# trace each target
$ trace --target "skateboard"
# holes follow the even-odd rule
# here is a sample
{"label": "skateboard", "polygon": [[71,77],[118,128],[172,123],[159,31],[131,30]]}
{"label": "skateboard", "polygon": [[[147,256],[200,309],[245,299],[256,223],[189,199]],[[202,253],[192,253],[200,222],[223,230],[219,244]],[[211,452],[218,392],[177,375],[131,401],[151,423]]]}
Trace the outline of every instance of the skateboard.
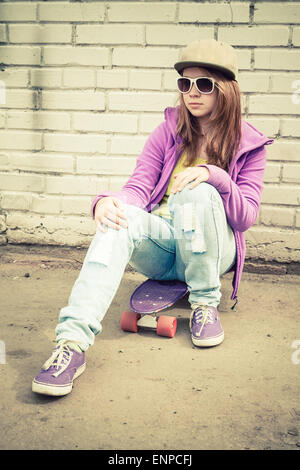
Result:
{"label": "skateboard", "polygon": [[177,321],[176,317],[164,315],[157,316],[157,313],[175,304],[179,299],[183,298],[188,291],[186,283],[177,280],[167,281],[161,281],[149,279],[141,284],[132,294],[130,300],[130,304],[131,310],[123,312],[120,323],[121,329],[125,331],[137,333],[140,328],[155,330],[158,335],[172,338],[176,335]]}

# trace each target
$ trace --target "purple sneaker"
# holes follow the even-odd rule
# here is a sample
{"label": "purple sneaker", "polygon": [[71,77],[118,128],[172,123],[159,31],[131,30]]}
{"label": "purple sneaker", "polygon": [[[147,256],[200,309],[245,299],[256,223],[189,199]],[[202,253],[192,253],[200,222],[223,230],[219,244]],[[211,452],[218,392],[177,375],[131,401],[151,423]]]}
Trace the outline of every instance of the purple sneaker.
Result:
{"label": "purple sneaker", "polygon": [[191,337],[193,344],[197,346],[204,347],[214,346],[220,344],[224,339],[224,333],[219,317],[217,309],[214,307],[202,304],[204,305],[198,305],[192,312],[190,319],[190,325]]}
{"label": "purple sneaker", "polygon": [[41,371],[34,379],[32,383],[32,391],[37,393],[55,396],[62,396],[71,392],[74,379],[84,372],[86,365],[84,352],[79,353],[72,348],[69,341],[62,341],[53,351],[51,356],[42,367]]}

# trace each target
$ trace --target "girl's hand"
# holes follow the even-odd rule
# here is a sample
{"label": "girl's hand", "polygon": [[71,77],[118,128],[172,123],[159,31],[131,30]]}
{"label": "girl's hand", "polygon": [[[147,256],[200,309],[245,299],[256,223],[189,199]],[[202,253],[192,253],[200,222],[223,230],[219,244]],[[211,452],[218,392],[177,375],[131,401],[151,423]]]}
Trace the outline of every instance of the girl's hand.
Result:
{"label": "girl's hand", "polygon": [[[106,232],[108,227],[118,230],[122,227],[127,228],[126,215],[123,207],[123,203],[117,198],[108,196],[100,199],[96,205],[95,210],[95,221],[96,225],[102,232]],[[103,224],[104,226],[100,225]]]}
{"label": "girl's hand", "polygon": [[187,184],[193,182],[188,189],[192,189],[201,183],[207,181],[209,177],[209,170],[205,167],[199,167],[190,167],[186,168],[183,172],[181,172],[174,176],[175,181],[172,187],[171,193],[175,193],[182,190]]}

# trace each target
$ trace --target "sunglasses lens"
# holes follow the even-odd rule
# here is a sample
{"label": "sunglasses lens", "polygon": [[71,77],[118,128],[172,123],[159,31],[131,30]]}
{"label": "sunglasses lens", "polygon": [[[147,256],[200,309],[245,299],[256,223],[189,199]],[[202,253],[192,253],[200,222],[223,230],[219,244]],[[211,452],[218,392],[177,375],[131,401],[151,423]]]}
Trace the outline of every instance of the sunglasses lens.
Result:
{"label": "sunglasses lens", "polygon": [[185,93],[189,91],[190,87],[190,80],[187,78],[179,78],[177,82],[178,84],[178,88],[180,92]]}
{"label": "sunglasses lens", "polygon": [[197,85],[198,90],[203,93],[211,93],[213,89],[213,81],[207,78],[199,78],[196,83]]}

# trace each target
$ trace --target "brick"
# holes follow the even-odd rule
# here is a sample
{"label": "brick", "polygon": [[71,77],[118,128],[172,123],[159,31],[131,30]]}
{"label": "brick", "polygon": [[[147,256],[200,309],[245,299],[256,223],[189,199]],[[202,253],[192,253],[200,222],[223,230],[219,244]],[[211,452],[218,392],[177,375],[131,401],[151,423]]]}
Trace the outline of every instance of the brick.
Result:
{"label": "brick", "polygon": [[76,22],[102,22],[104,19],[105,8],[105,4],[101,2],[86,3],[52,2],[51,1],[46,3],[39,3],[39,17],[40,21],[49,21]]}
{"label": "brick", "polygon": [[269,49],[254,49],[254,65],[255,69],[263,69],[286,70],[299,70],[300,58],[300,50],[293,50],[285,49],[283,54],[283,49]]}
{"label": "brick", "polygon": [[102,179],[98,179],[94,177],[84,176],[62,176],[58,177],[54,176],[46,176],[45,180],[46,184],[46,192],[50,194],[56,194],[79,195],[87,195],[94,196],[98,194],[97,189],[97,184],[101,182],[103,189],[108,189],[106,184],[105,188],[103,177]]}
{"label": "brick", "polygon": [[5,108],[29,108],[34,109],[36,105],[37,101],[37,93],[33,91],[29,90],[14,90],[6,89],[5,96]]}
{"label": "brick", "polygon": [[123,177],[111,177],[109,181],[109,190],[112,191],[119,191],[126,183],[128,179],[127,175]]}
{"label": "brick", "polygon": [[109,65],[109,50],[106,48],[97,47],[61,46],[44,46],[44,53],[43,57],[44,61],[44,65],[69,65],[73,66],[80,65],[87,65],[102,66]]}
{"label": "brick", "polygon": [[9,167],[10,163],[10,159],[6,153],[0,153],[0,170],[4,170],[7,171]]}
{"label": "brick", "polygon": [[111,154],[132,155],[139,155],[142,150],[146,140],[146,136],[137,136],[133,137],[127,136],[116,136],[111,139]]}
{"label": "brick", "polygon": [[84,216],[90,215],[91,206],[93,197],[89,197],[81,196],[78,197],[74,196],[63,196],[61,199],[61,208],[62,214],[77,215],[86,215]]}
{"label": "brick", "polygon": [[4,112],[2,112],[4,113],[0,112],[0,128],[4,128],[5,126],[6,120],[6,116]]}
{"label": "brick", "polygon": [[85,70],[73,68],[67,68],[63,70],[63,86],[69,88],[78,88],[82,89],[87,88],[94,88],[96,83],[95,72],[94,70],[88,70],[90,69]]}
{"label": "brick", "polygon": [[7,233],[0,235],[0,245],[6,245],[8,242],[9,244],[6,234]]}
{"label": "brick", "polygon": [[88,174],[111,175],[130,175],[133,171],[135,167],[136,163],[136,159],[131,157],[118,157],[112,156],[98,157],[94,156],[92,157],[77,157],[77,172],[81,174]]}
{"label": "brick", "polygon": [[60,212],[60,198],[47,195],[48,196],[42,195],[33,195],[32,200],[31,207],[31,211],[35,213],[48,214],[59,214]]}
{"label": "brick", "polygon": [[89,245],[91,240],[86,236],[92,236],[95,232],[95,224],[91,217],[83,217],[73,216],[57,217],[57,215],[47,215],[47,216],[27,214],[12,213],[7,216],[7,224],[8,226],[7,235],[9,243],[21,243],[58,245],[81,246]]}
{"label": "brick", "polygon": [[165,107],[172,106],[177,95],[171,93],[139,92],[125,92],[121,93],[117,92],[108,92],[109,106],[109,110],[143,111],[162,111]]}
{"label": "brick", "polygon": [[274,183],[279,182],[280,178],[281,166],[280,164],[272,164],[268,162],[266,166],[265,172],[264,175],[264,182],[272,182]]}
{"label": "brick", "polygon": [[22,21],[20,22],[29,21],[36,21],[36,3],[22,2],[15,2],[13,3],[0,3],[0,15],[1,21],[6,22],[12,21],[15,22]]}
{"label": "brick", "polygon": [[[5,210],[13,209],[14,210],[26,210],[26,211],[30,210],[31,205],[32,201],[32,194],[30,194],[22,192],[10,192],[2,191],[1,194],[1,208]],[[15,191],[19,188],[15,187]]]}
{"label": "brick", "polygon": [[92,135],[70,134],[54,134],[48,133],[44,135],[44,146],[46,151],[65,152],[88,153],[106,153],[107,149],[107,137],[104,135]]}
{"label": "brick", "polygon": [[7,128],[41,130],[39,129],[60,130],[70,130],[70,117],[68,113],[60,112],[34,111],[7,111]]}
{"label": "brick", "polygon": [[6,106],[7,100],[7,91],[5,83],[6,82],[0,81],[0,106]]}
{"label": "brick", "polygon": [[273,3],[267,2],[259,2],[255,4],[254,15],[254,23],[299,23],[300,13],[300,6],[297,1],[297,3],[288,2],[274,2]]}
{"label": "brick", "polygon": [[5,24],[0,24],[0,43],[2,42],[6,42],[7,40],[6,32],[6,28]]}
{"label": "brick", "polygon": [[131,70],[129,73],[129,88],[132,89],[155,90],[161,90],[161,72],[156,70]]}
{"label": "brick", "polygon": [[31,24],[17,24],[15,25],[9,25],[9,38],[11,43],[39,43],[43,44],[52,43],[71,43],[72,37],[72,26],[66,24],[62,25],[52,24],[43,25]]}
{"label": "brick", "polygon": [[162,25],[146,25],[146,43],[150,45],[172,45],[170,46],[178,45],[185,46],[187,43],[187,37],[189,42],[202,39],[214,38],[214,27],[204,27],[184,25],[168,25],[164,24]]}
{"label": "brick", "polygon": [[279,95],[272,94],[268,95],[255,95],[249,96],[249,105],[248,109],[249,113],[254,114],[267,114],[276,115],[277,113],[290,115],[292,114],[299,115],[299,106],[295,105],[292,100],[292,97],[288,95]]}
{"label": "brick", "polygon": [[277,207],[275,206],[270,206],[270,207],[262,205],[261,211],[260,218],[261,223],[265,225],[290,227],[293,226],[294,221],[295,209]]}
{"label": "brick", "polygon": [[137,132],[137,123],[138,119],[136,115],[130,114],[119,114],[115,113],[113,114],[103,113],[99,114],[91,113],[73,113],[73,126],[74,130],[89,131],[96,132],[94,131],[110,133],[114,132],[121,133],[133,133],[133,134]]}
{"label": "brick", "polygon": [[31,79],[31,84],[33,87],[48,88],[60,88],[62,84],[62,72],[60,69],[56,69],[44,67],[41,69],[33,69],[30,71]]}
{"label": "brick", "polygon": [[88,91],[43,91],[42,96],[42,109],[80,110],[105,110],[105,97],[104,93],[100,92]]}
{"label": "brick", "polygon": [[219,26],[218,31],[218,40],[227,42],[233,46],[274,46],[287,45],[289,37],[289,29],[285,26],[259,26],[247,25],[239,26],[235,25],[234,27],[228,27]]}
{"label": "brick", "polygon": [[279,131],[279,119],[267,118],[249,118],[245,120],[255,127],[264,134],[269,137],[275,137],[278,135]]}
{"label": "brick", "polygon": [[210,4],[206,2],[203,4],[196,4],[193,2],[184,3],[180,2],[179,5],[178,22],[192,22],[205,23],[209,22],[213,23],[238,22],[249,22],[249,2],[234,2],[229,5],[225,3]]}
{"label": "brick", "polygon": [[162,74],[163,76],[163,81],[162,79],[163,86],[163,90],[170,91],[174,91],[178,92],[177,87],[177,79],[179,76],[179,75],[175,69],[171,70],[164,70]]}
{"label": "brick", "polygon": [[[55,173],[73,173],[74,159],[72,155],[66,155],[68,154],[61,155],[49,154],[42,152],[37,154],[35,153],[28,153],[23,151],[20,153],[10,153],[9,158],[6,164],[6,169],[8,168],[11,170],[20,170],[36,172]],[[1,155],[0,157],[0,169],[1,167]]]}
{"label": "brick", "polygon": [[37,132],[17,131],[8,131],[4,130],[0,132],[1,149],[22,150],[40,150],[42,142],[42,134]]}
{"label": "brick", "polygon": [[241,95],[241,104],[242,116],[246,113],[247,99],[246,95],[242,94]]}
{"label": "brick", "polygon": [[[296,183],[300,182],[300,163],[298,164],[284,164],[283,167],[282,181],[284,182],[291,183]],[[300,155],[299,157],[299,163],[300,161]],[[300,193],[300,187],[299,189],[299,195]]]}
{"label": "brick", "polygon": [[16,66],[11,69],[7,69],[3,71],[0,71],[0,80],[4,81],[7,88],[8,87],[27,87],[29,82],[29,71],[21,68],[19,70]]}
{"label": "brick", "polygon": [[103,70],[97,71],[97,87],[104,88],[127,88],[128,86],[128,71],[126,70],[114,69],[110,70]]}
{"label": "brick", "polygon": [[15,46],[0,46],[0,62],[6,65],[40,65],[41,61],[41,48],[36,46]]}
{"label": "brick", "polygon": [[240,88],[243,93],[254,92],[267,92],[269,89],[269,74],[262,72],[240,72],[238,80]]}
{"label": "brick", "polygon": [[0,186],[2,191],[23,191],[36,192],[40,192],[44,191],[45,187],[44,180],[44,175],[33,175],[17,173],[18,174],[10,173],[0,174]]}
{"label": "brick", "polygon": [[293,30],[293,37],[292,42],[294,46],[300,46],[300,27],[294,27]]}
{"label": "brick", "polygon": [[178,58],[178,50],[169,48],[141,47],[117,47],[113,49],[112,60],[112,64],[120,66],[145,67],[173,68],[174,64]]}
{"label": "brick", "polygon": [[258,227],[251,227],[246,233],[247,248],[248,256],[259,258],[266,260],[284,262],[300,260],[300,254],[298,249],[299,245],[299,231],[281,228],[260,226]]}
{"label": "brick", "polygon": [[111,25],[107,24],[105,25],[78,25],[76,29],[76,44],[142,44],[144,41],[144,27],[137,25],[123,25],[125,24]]}
{"label": "brick", "polygon": [[251,50],[245,49],[246,48],[241,49],[235,48],[237,55],[239,71],[243,70],[244,69],[246,70],[251,69]]}
{"label": "brick", "polygon": [[284,141],[277,141],[272,145],[267,147],[267,156],[269,160],[275,160],[292,161],[296,162],[299,161],[300,149],[300,143],[292,140],[286,140]]}
{"label": "brick", "polygon": [[6,230],[6,225],[5,218],[2,214],[2,217],[0,214],[0,233],[4,233]]}
{"label": "brick", "polygon": [[166,23],[175,21],[176,9],[176,4],[169,2],[151,2],[147,3],[129,2],[109,2],[107,14],[109,22],[144,22],[142,23],[151,22],[162,22]]}
{"label": "brick", "polygon": [[[111,190],[110,183],[110,178],[106,176],[102,177],[104,178],[100,177],[96,180],[96,194],[98,194],[102,192],[102,191]],[[94,196],[95,198],[95,195]]]}
{"label": "brick", "polygon": [[141,114],[140,119],[139,131],[142,133],[149,133],[153,132],[154,129],[164,121],[164,116],[163,112],[161,113],[147,113]]}
{"label": "brick", "polygon": [[262,200],[261,198],[262,203],[276,204],[285,205],[300,205],[300,196],[299,187],[287,185],[273,185],[269,184],[264,186],[262,196]]}
{"label": "brick", "polygon": [[295,92],[298,87],[299,90],[300,86],[300,82],[299,81],[299,86],[297,86],[297,77],[295,77],[295,73],[294,72],[288,73],[290,72],[277,73],[279,72],[270,72],[270,90],[271,92],[282,93],[289,93],[291,94]]}
{"label": "brick", "polygon": [[293,137],[300,137],[300,123],[299,116],[298,118],[292,119],[286,118],[282,119],[281,126],[281,134],[282,136]]}
{"label": "brick", "polygon": [[292,94],[291,98],[294,105],[298,106],[298,110],[299,109],[300,101],[300,80],[298,79],[299,80],[294,80],[292,83]]}

